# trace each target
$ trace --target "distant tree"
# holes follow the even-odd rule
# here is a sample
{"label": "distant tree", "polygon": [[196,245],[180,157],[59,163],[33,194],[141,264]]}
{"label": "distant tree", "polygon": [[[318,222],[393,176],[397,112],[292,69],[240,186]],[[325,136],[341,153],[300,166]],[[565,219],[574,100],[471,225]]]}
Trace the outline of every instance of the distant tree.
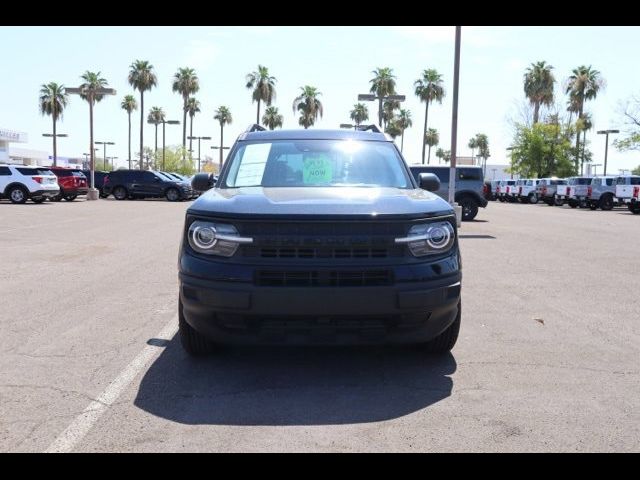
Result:
{"label": "distant tree", "polygon": [[319,115],[321,118],[323,115],[323,106],[321,102],[318,98],[321,94],[316,87],[305,85],[307,86],[301,87],[302,93],[293,100],[293,108],[294,114],[296,111],[300,112],[299,124],[307,130],[309,126],[313,126]]}
{"label": "distant tree", "polygon": [[443,85],[443,80],[442,75],[438,73],[436,69],[427,69],[422,72],[422,77],[414,82],[415,93],[423,103],[425,101],[425,120],[422,141],[422,163],[424,164],[426,145],[426,136],[428,125],[428,117],[429,105],[434,101],[441,103],[445,95],[445,91]]}
{"label": "distant tree", "polygon": [[281,128],[283,124],[283,115],[279,114],[278,107],[268,106],[266,109],[264,114],[262,118],[262,122],[269,130],[273,130],[276,128]]}
{"label": "distant tree", "polygon": [[214,113],[214,119],[219,121],[220,127],[220,134],[219,157],[219,169],[222,170],[223,150],[223,136],[224,126],[232,123],[232,116],[230,111],[228,107],[224,106],[220,106]]}
{"label": "distant tree", "polygon": [[186,152],[186,117],[188,112],[188,108],[187,104],[190,97],[192,95],[199,91],[199,79],[194,69],[186,67],[184,68],[179,68],[177,72],[174,75],[172,85],[172,91],[181,94],[183,101],[183,139],[182,144],[183,148],[183,152]]}
{"label": "distant tree", "polygon": [[154,125],[155,129],[155,140],[153,156],[154,160],[154,167],[156,163],[158,155],[158,125],[163,123],[165,120],[165,114],[161,107],[152,107],[149,112],[147,119],[147,122]]}
{"label": "distant tree", "polygon": [[412,121],[411,114],[410,110],[406,109],[400,109],[399,113],[397,117],[397,124],[401,131],[401,152],[403,152],[404,135],[405,129],[412,127]]}
{"label": "distant tree", "polygon": [[126,95],[123,99],[121,103],[121,108],[127,112],[128,116],[128,156],[129,168],[131,169],[131,115],[132,112],[137,109],[137,103],[133,95]]}
{"label": "distant tree", "polygon": [[369,120],[369,115],[367,106],[362,103],[357,103],[351,111],[350,116],[351,120],[354,121],[357,126],[361,125],[365,121]]}
{"label": "distant tree", "polygon": [[383,103],[383,125],[385,128],[387,124],[396,118],[396,110],[400,110],[400,102],[396,100],[385,100]]}
{"label": "distant tree", "polygon": [[[189,137],[193,137],[193,120],[196,113],[200,112],[200,102],[194,97],[190,97],[187,102],[187,112],[190,118],[190,132]],[[193,138],[190,138],[189,147],[189,151],[192,152],[193,150]]]}
{"label": "distant tree", "polygon": [[428,151],[427,164],[431,163],[430,162],[430,152],[432,147],[438,145],[439,141],[439,134],[437,130],[433,128],[428,128],[425,139],[426,143],[429,146]]}
{"label": "distant tree", "polygon": [[378,107],[379,126],[383,127],[383,98],[389,95],[395,94],[396,78],[391,68],[385,67],[382,68],[378,67],[372,72],[375,77],[370,80],[371,86],[369,91],[378,97],[379,109]]}
{"label": "distant tree", "polygon": [[584,164],[586,160],[586,156],[590,157],[590,152],[586,152],[586,147],[587,143],[586,136],[587,131],[592,129],[593,125],[592,121],[592,117],[590,113],[584,111],[582,118],[577,120],[576,125],[577,135],[583,134],[583,139],[581,148],[580,175],[583,175],[584,171]]}
{"label": "distant tree", "polygon": [[387,124],[387,125],[384,132],[388,134],[395,140],[398,135],[399,137],[402,133],[402,130],[399,125],[398,122],[397,118],[392,118]]}
{"label": "distant tree", "polygon": [[451,154],[450,150],[443,150],[442,148],[438,148],[435,155],[445,163],[449,163],[451,159]]}
{"label": "distant tree", "polygon": [[635,175],[640,175],[640,165],[638,166],[631,171],[632,174]]}
{"label": "distant tree", "polygon": [[472,158],[475,163],[475,148],[477,148],[477,140],[475,136],[471,138],[468,143],[468,147],[471,148],[472,152]]}
{"label": "distant tree", "polygon": [[[144,92],[151,89],[157,85],[157,78],[152,65],[148,61],[136,60],[131,64],[128,79],[129,84],[136,90],[140,91],[140,109],[141,113],[140,118],[140,144],[139,157],[143,157],[143,138],[144,116]],[[142,162],[140,162],[140,168],[142,169]]]}
{"label": "distant tree", "polygon": [[58,119],[62,118],[63,109],[68,105],[68,97],[65,91],[64,85],[51,82],[50,83],[41,85],[39,104],[40,110],[42,115],[49,115],[52,117],[53,127],[53,166],[57,166],[57,130],[56,128]]}
{"label": "distant tree", "polygon": [[517,131],[512,142],[513,149],[511,150],[512,164],[512,173],[518,174],[524,178],[539,178],[553,176],[566,177],[577,173],[571,159],[574,154],[569,135],[562,130],[567,127],[560,124],[535,123],[532,127],[520,126]]}
{"label": "distant tree", "polygon": [[554,89],[555,79],[552,72],[553,67],[544,61],[540,61],[529,66],[524,75],[524,91],[531,104],[534,108],[533,119],[533,123],[538,123],[540,107],[544,105],[548,106],[554,103]]}
{"label": "distant tree", "polygon": [[478,133],[475,138],[476,138],[476,145],[478,149],[478,153],[483,160],[483,165],[486,165],[487,158],[490,156],[489,143],[488,138],[486,134]]}
{"label": "distant tree", "polygon": [[625,129],[622,133],[623,137],[619,139],[614,140],[614,144],[619,151],[640,150],[640,96],[634,95],[618,106],[618,115],[625,126]]}
{"label": "distant tree", "polygon": [[276,96],[275,86],[276,78],[269,75],[268,68],[258,64],[258,69],[246,75],[246,89],[252,89],[252,101],[257,102],[257,109],[256,124],[260,124],[260,103],[263,102],[269,107]]}

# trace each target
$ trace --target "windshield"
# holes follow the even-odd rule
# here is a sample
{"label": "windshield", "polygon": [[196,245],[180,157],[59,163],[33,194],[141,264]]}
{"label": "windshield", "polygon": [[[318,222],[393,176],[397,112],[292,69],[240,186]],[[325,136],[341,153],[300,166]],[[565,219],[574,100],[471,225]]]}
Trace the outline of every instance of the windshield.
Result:
{"label": "windshield", "polygon": [[274,140],[274,141],[243,143],[233,155],[224,186],[233,188],[254,186],[271,187],[334,187],[347,186],[413,188],[411,181],[395,148],[391,143],[345,140]]}

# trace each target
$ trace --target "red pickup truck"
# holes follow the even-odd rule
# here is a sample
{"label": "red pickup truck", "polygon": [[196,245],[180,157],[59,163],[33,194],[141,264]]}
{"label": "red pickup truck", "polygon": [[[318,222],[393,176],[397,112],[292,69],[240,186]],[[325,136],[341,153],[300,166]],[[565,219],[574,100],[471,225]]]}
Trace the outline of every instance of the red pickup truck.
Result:
{"label": "red pickup truck", "polygon": [[58,183],[60,187],[60,193],[54,197],[51,198],[52,201],[59,201],[64,198],[67,201],[72,201],[76,199],[78,195],[86,195],[88,190],[87,178],[81,170],[61,167],[51,167],[50,169],[58,178]]}

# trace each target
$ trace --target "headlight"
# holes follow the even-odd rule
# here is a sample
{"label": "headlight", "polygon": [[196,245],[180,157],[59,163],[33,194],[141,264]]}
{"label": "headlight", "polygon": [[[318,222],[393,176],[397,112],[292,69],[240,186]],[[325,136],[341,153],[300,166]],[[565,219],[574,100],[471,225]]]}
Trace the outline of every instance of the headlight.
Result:
{"label": "headlight", "polygon": [[414,256],[419,257],[423,256],[443,253],[449,250],[453,245],[455,241],[455,231],[453,225],[447,221],[437,221],[439,222],[426,223],[413,226],[406,237],[400,238],[396,238],[395,242],[399,244],[407,244],[409,249]]}
{"label": "headlight", "polygon": [[239,245],[253,242],[253,238],[240,237],[238,232],[234,225],[201,221],[195,221],[189,226],[188,239],[190,245],[195,251],[200,253],[228,257],[234,255]]}

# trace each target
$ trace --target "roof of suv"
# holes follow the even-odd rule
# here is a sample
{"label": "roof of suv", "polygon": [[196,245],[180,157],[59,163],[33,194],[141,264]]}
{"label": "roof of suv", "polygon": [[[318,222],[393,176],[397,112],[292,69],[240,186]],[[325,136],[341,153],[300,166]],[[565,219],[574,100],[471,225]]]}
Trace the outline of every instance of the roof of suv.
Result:
{"label": "roof of suv", "polygon": [[313,139],[330,139],[340,140],[347,139],[377,141],[391,142],[392,140],[388,138],[382,133],[371,131],[365,131],[346,129],[321,130],[317,129],[293,129],[289,130],[258,131],[246,132],[240,135],[239,140],[243,141],[258,140],[276,140],[285,139],[290,140]]}

